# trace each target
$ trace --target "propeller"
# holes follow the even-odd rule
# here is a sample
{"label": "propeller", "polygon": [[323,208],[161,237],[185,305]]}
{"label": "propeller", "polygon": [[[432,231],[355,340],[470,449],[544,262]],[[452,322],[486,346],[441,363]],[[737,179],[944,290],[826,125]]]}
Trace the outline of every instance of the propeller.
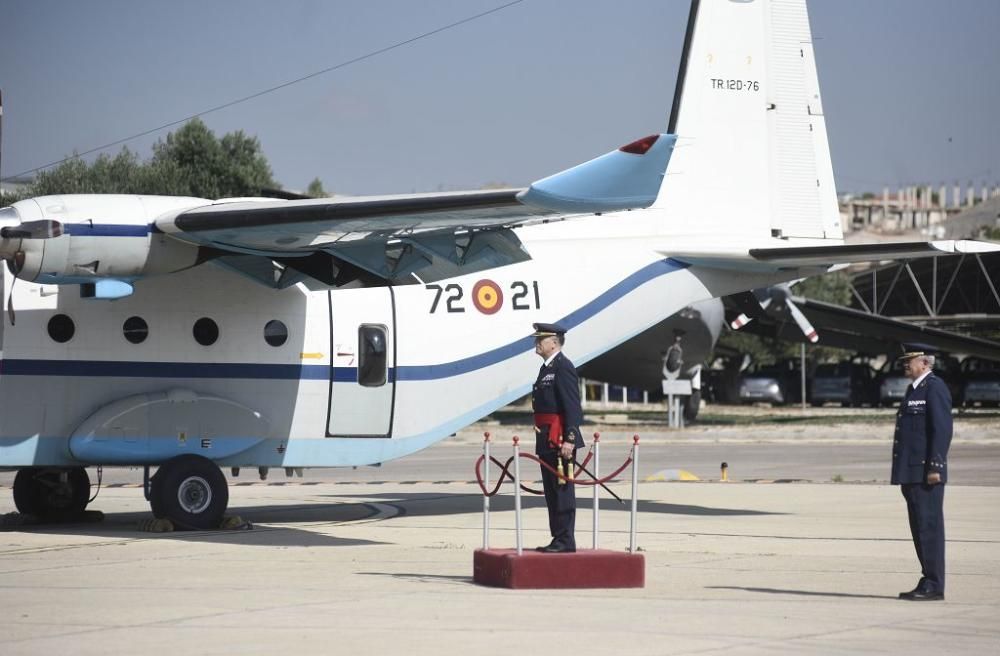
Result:
{"label": "propeller", "polygon": [[16,225],[0,227],[0,238],[5,239],[47,239],[57,237],[63,234],[62,224],[59,221],[46,219],[23,222]]}
{"label": "propeller", "polygon": [[[15,314],[13,304],[13,288],[19,275],[24,268],[26,257],[23,241],[34,239],[50,239],[63,235],[63,227],[60,221],[46,219],[21,221],[17,210],[12,207],[0,209],[0,259],[6,261],[13,276],[10,287],[7,305],[7,309],[11,324],[15,324]],[[0,91],[0,180],[2,180],[2,150],[3,114],[2,91]]]}
{"label": "propeller", "polygon": [[[787,284],[781,284],[762,289],[753,290],[752,294],[762,311],[773,313],[783,313],[786,309],[807,339],[812,343],[818,342],[819,337],[817,332],[802,312],[792,300],[791,287]],[[756,312],[746,306],[746,296],[738,300],[745,311],[732,321],[730,325],[733,330],[738,330],[752,321],[755,317],[760,316],[761,312]]]}

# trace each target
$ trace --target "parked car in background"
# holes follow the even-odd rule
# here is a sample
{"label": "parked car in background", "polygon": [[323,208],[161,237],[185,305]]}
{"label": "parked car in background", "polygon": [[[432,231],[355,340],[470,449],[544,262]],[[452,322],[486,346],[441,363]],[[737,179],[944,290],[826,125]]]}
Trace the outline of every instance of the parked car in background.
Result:
{"label": "parked car in background", "polygon": [[[896,406],[903,398],[910,381],[903,371],[903,360],[896,359],[885,363],[881,369],[876,379],[880,404],[884,406]],[[948,355],[938,355],[935,359],[934,374],[942,378],[947,385],[951,394],[953,406],[961,406],[964,398],[963,377],[957,359]]]}
{"label": "parked car in background", "polygon": [[791,360],[785,360],[772,365],[761,366],[746,373],[740,378],[739,393],[739,398],[742,403],[767,402],[777,405],[801,402],[801,376],[797,361]]}
{"label": "parked car in background", "polygon": [[903,360],[898,359],[888,361],[881,367],[877,379],[879,387],[879,404],[885,406],[896,406],[904,398],[906,389],[910,382],[903,372]]}
{"label": "parked car in background", "polygon": [[977,404],[984,406],[1000,406],[1000,363],[994,361],[973,357],[969,357],[962,362],[961,369],[965,384],[962,404],[969,406]]}
{"label": "parked car in background", "polygon": [[816,368],[811,381],[811,405],[820,406],[828,402],[836,402],[845,407],[867,404],[877,405],[879,401],[878,389],[874,372],[869,365],[857,362],[844,361],[834,364],[820,364]]}

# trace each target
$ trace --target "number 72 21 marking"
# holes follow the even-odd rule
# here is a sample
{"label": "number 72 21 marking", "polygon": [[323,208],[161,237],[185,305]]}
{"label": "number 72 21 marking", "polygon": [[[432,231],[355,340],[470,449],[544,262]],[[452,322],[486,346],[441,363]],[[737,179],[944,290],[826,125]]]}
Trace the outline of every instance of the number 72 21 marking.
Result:
{"label": "number 72 21 marking", "polygon": [[[462,313],[466,312],[465,290],[462,284],[454,283],[445,285],[431,284],[426,284],[424,288],[435,292],[430,306],[429,313],[436,313],[443,307],[447,313]],[[514,281],[509,285],[510,299],[510,306],[514,311],[540,309],[540,296],[538,280],[529,282],[523,281]],[[483,313],[492,314],[501,308],[491,306],[489,313],[474,303],[473,305]],[[503,296],[498,294],[498,298],[493,302],[502,306]]]}

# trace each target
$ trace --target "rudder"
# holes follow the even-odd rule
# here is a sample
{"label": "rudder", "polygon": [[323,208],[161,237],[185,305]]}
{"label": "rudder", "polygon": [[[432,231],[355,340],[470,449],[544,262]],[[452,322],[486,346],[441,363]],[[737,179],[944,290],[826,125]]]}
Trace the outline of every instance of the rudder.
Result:
{"label": "rudder", "polygon": [[678,138],[654,207],[662,208],[668,214],[667,232],[675,234],[723,234],[733,237],[766,237],[843,239],[807,12],[804,0],[693,0],[669,128]]}

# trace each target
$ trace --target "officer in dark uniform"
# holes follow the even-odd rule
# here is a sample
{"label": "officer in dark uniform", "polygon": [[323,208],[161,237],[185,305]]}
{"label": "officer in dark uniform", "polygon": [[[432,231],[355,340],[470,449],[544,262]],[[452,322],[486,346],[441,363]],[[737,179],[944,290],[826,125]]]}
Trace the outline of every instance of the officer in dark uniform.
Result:
{"label": "officer in dark uniform", "polygon": [[899,485],[906,501],[912,538],[922,570],[922,576],[915,589],[898,595],[902,599],[917,601],[943,600],[945,585],[945,533],[943,513],[943,502],[947,471],[947,457],[952,435],[951,397],[947,385],[933,373],[934,356],[915,351],[903,354],[905,373],[912,381],[898,410],[894,438],[891,483]]}
{"label": "officer in dark uniform", "polygon": [[[578,426],[583,422],[577,373],[572,363],[561,351],[565,338],[565,329],[556,324],[534,323],[535,352],[544,360],[533,388],[532,399],[536,437],[536,453],[542,461],[555,469],[562,467],[565,475],[572,476],[576,448],[585,446]],[[574,532],[575,528],[576,501],[573,483],[561,480],[542,466],[541,471],[552,539],[551,543],[536,550],[548,553],[573,553],[576,549]]]}

